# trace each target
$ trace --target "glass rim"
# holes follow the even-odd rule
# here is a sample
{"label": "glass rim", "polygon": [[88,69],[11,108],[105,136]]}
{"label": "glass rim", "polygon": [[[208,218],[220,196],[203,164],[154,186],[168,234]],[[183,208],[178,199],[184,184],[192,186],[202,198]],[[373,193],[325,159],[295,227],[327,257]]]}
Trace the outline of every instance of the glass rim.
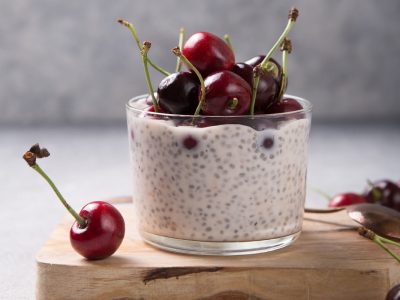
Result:
{"label": "glass rim", "polygon": [[[209,119],[222,118],[228,119],[252,118],[275,118],[293,116],[300,114],[309,113],[312,111],[312,106],[311,102],[303,98],[294,95],[284,94],[285,98],[286,97],[292,98],[300,102],[304,109],[289,112],[268,114],[242,115],[232,115],[228,116],[220,115],[200,115],[195,118]],[[130,111],[136,112],[139,114],[144,113],[150,116],[154,116],[174,118],[193,118],[193,115],[181,114],[175,114],[155,112],[150,112],[134,107],[132,103],[137,101],[141,99],[147,98],[150,94],[141,94],[143,95],[136,96],[130,99],[126,104],[126,109]]]}

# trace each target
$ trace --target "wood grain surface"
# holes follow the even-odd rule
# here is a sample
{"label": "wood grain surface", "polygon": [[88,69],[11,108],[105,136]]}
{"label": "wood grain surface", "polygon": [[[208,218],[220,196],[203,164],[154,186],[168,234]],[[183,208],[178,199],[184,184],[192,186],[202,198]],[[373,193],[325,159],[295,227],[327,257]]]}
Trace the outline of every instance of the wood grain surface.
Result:
{"label": "wood grain surface", "polygon": [[125,218],[127,232],[123,243],[115,255],[107,259],[99,261],[87,261],[74,252],[69,243],[69,229],[72,222],[71,217],[66,216],[37,255],[37,275],[36,293],[37,299],[123,299],[127,300],[152,299],[221,299],[243,300],[247,299],[262,300],[309,299],[356,299],[369,300],[384,299],[389,288],[400,281],[400,265],[374,243],[358,235],[355,229],[355,225],[347,216],[345,212],[330,214],[306,214],[302,234],[294,244],[286,248],[265,254],[229,257],[210,257],[175,254],[156,249],[142,241],[135,227],[133,205],[123,198],[116,200],[116,205]]}

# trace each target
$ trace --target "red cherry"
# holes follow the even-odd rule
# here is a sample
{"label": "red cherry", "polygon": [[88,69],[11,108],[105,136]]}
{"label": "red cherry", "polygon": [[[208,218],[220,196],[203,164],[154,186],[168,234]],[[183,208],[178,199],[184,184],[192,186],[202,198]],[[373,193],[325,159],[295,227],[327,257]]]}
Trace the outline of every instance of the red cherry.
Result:
{"label": "red cherry", "polygon": [[205,91],[206,89],[205,103],[202,109],[203,113],[207,115],[241,115],[247,113],[248,111],[251,99],[251,88],[247,82],[235,73],[228,71],[221,71],[208,76],[205,80]]}
{"label": "red cherry", "polygon": [[50,178],[39,166],[36,162],[37,158],[42,158],[50,156],[49,151],[45,148],[40,148],[39,144],[35,144],[23,155],[24,161],[44,178],[56,194],[60,201],[69,212],[76,220],[73,224],[70,230],[70,241],[73,248],[81,255],[89,259],[103,259],[113,254],[119,247],[124,237],[125,229],[125,225],[123,217],[115,207],[105,202],[100,201],[92,202],[83,207],[79,214],[69,205]]}
{"label": "red cherry", "polygon": [[70,230],[70,241],[73,248],[80,254],[88,259],[103,259],[113,254],[119,247],[124,237],[125,229],[125,225],[123,217],[115,207],[108,203],[100,201],[97,201],[86,204],[78,214],[86,220],[86,227],[81,228],[79,224],[75,221]]}
{"label": "red cherry", "polygon": [[328,206],[332,208],[337,207],[341,207],[351,205],[353,204],[364,203],[366,202],[366,199],[362,196],[358,194],[352,193],[344,193],[337,195],[331,199],[328,205]]}
{"label": "red cherry", "polygon": [[276,102],[269,107],[266,111],[266,113],[270,114],[277,113],[282,113],[295,111],[302,110],[303,108],[301,104],[296,100],[291,98],[284,98],[280,101]]}
{"label": "red cherry", "polygon": [[183,48],[182,53],[199,71],[204,77],[216,71],[231,70],[235,62],[235,58],[232,49],[228,46],[226,42],[214,34],[206,32],[198,32],[200,33],[193,34],[186,42]]}

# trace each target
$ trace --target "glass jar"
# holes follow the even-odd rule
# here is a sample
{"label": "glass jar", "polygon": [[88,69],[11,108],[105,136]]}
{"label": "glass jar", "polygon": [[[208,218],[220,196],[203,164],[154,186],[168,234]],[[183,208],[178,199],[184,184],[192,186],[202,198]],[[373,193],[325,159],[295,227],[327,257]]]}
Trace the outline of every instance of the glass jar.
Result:
{"label": "glass jar", "polygon": [[146,103],[147,96],[143,95],[130,100],[127,105],[127,114],[131,162],[133,171],[133,197],[140,234],[145,241],[157,247],[174,252],[208,255],[230,255],[260,253],[281,248],[291,244],[301,232],[306,189],[307,157],[312,105],[306,100],[288,94],[303,106],[303,110],[277,114],[230,116],[199,116],[177,115],[149,112]]}

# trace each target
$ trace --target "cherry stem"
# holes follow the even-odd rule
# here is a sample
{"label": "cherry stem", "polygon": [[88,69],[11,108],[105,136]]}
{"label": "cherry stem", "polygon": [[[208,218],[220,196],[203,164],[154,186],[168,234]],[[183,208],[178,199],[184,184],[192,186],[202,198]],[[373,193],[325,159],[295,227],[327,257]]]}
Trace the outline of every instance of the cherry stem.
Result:
{"label": "cherry stem", "polygon": [[322,196],[328,200],[330,200],[332,197],[328,194],[320,189],[316,188],[312,186],[308,186],[311,190]]}
{"label": "cherry stem", "polygon": [[234,110],[237,106],[239,103],[239,102],[238,98],[235,97],[231,99],[228,103],[228,108],[232,110]]}
{"label": "cherry stem", "polygon": [[[118,19],[117,21],[121,24],[127,27],[130,31],[136,43],[139,50],[140,52],[142,49],[142,48],[140,40],[138,36],[135,28],[132,23],[129,22],[122,19]],[[148,63],[156,70],[162,74],[166,76],[169,76],[170,74],[169,72],[155,64],[153,61],[148,58]]]}
{"label": "cherry stem", "polygon": [[177,47],[172,49],[172,51],[176,56],[180,57],[183,62],[187,65],[189,69],[193,70],[200,82],[201,88],[201,92],[199,102],[194,114],[194,118],[195,117],[199,115],[204,102],[205,102],[205,87],[204,80],[202,76],[195,66],[183,55],[179,47]]}
{"label": "cherry stem", "polygon": [[[179,42],[178,44],[180,49],[184,49],[183,48],[184,41],[185,31],[183,27],[180,28],[179,37]],[[182,62],[180,57],[177,57],[176,73],[177,71],[178,73],[181,69]]]}
{"label": "cherry stem", "polygon": [[35,153],[29,151],[25,153],[23,158],[26,160],[30,167],[31,167],[45,179],[57,196],[58,198],[64,206],[75,219],[78,223],[81,228],[86,228],[87,224],[86,220],[83,218],[70,206],[62,195],[57,188],[53,182],[48,176],[40,167],[36,162],[36,158],[40,158],[40,156],[36,156]]}
{"label": "cherry stem", "polygon": [[400,244],[396,242],[378,235],[374,232],[364,227],[360,227],[362,228],[359,228],[359,234],[366,238],[367,238],[373,241],[400,263],[400,256],[396,254],[388,248],[384,244],[389,244],[394,245],[400,248]]}
{"label": "cherry stem", "polygon": [[154,91],[152,86],[149,72],[148,67],[148,52],[151,47],[151,43],[147,41],[145,41],[144,43],[143,41],[143,46],[141,50],[142,60],[143,63],[146,80],[147,85],[151,96],[154,109],[154,110],[157,114],[158,110],[158,104],[156,99],[154,95]]}
{"label": "cherry stem", "polygon": [[368,179],[367,182],[368,185],[372,188],[371,193],[372,191],[372,196],[375,203],[379,202],[382,197],[382,192],[374,185],[372,181]]}
{"label": "cherry stem", "polygon": [[232,51],[234,51],[232,42],[231,41],[230,36],[227,34],[225,34],[224,37],[225,42],[226,42]]}
{"label": "cherry stem", "polygon": [[257,92],[260,79],[260,74],[267,71],[267,66],[269,61],[272,56],[281,45],[283,41],[287,36],[291,30],[297,18],[299,13],[297,9],[293,7],[289,12],[289,19],[286,27],[274,45],[269,51],[263,60],[259,65],[254,68],[253,73],[253,81],[252,98],[250,108],[250,114],[254,116],[254,111]]}
{"label": "cherry stem", "polygon": [[291,41],[287,38],[285,38],[281,45],[282,57],[282,68],[281,85],[279,94],[278,99],[278,101],[281,101],[285,92],[287,88],[288,79],[287,70],[287,60],[288,56],[292,51],[292,45]]}

